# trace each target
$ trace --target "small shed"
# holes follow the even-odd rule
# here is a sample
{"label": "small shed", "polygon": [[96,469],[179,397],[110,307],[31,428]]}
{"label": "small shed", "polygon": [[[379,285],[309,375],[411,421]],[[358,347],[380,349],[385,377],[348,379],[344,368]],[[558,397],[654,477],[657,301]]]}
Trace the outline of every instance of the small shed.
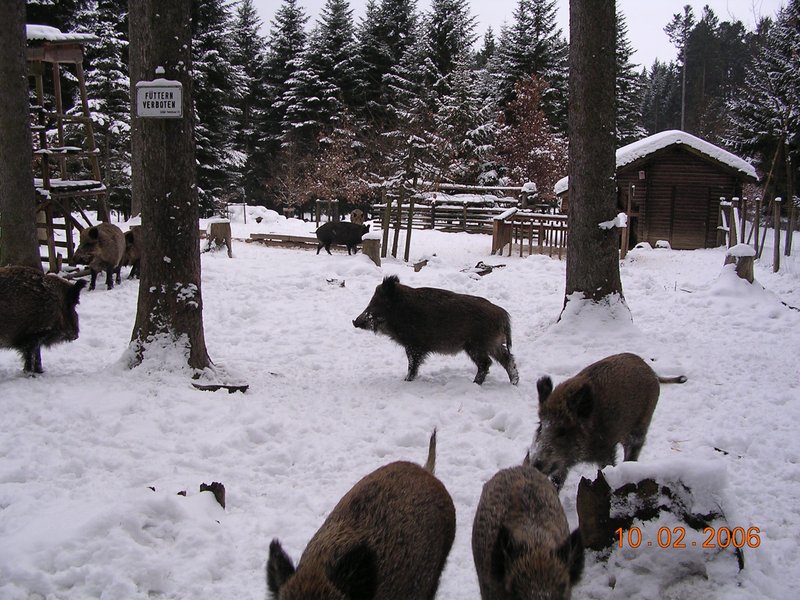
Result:
{"label": "small shed", "polygon": [[[667,240],[675,250],[717,247],[717,232],[720,198],[741,197],[743,184],[757,181],[756,170],[748,162],[721,148],[683,131],[670,130],[658,133],[618,149],[616,153],[616,172],[618,205],[621,212],[627,213],[630,247],[642,241],[654,245],[661,240]],[[568,206],[568,177],[556,183],[554,190],[562,201],[562,211]]]}

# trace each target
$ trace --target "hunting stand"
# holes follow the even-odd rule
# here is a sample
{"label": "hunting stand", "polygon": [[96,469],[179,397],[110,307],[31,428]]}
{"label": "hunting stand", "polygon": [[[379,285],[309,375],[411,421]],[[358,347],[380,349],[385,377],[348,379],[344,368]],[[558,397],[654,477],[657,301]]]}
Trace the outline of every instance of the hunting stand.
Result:
{"label": "hunting stand", "polygon": [[[99,150],[95,144],[83,67],[84,44],[99,40],[92,34],[64,33],[55,28],[41,25],[27,25],[27,59],[30,77],[33,81],[33,104],[31,108],[34,169],[39,240],[46,250],[42,260],[48,262],[50,271],[59,271],[64,258],[72,264],[75,245],[73,228],[79,232],[85,227],[93,224],[85,212],[88,202],[94,201],[98,220],[109,222],[109,213],[106,200],[107,190],[102,181],[99,163]],[[65,112],[62,91],[62,65],[74,67],[81,102],[73,111]],[[81,145],[68,145],[66,139],[68,124],[79,124],[75,132]],[[75,212],[83,219],[83,224],[75,216]],[[57,251],[64,248],[65,257]]]}

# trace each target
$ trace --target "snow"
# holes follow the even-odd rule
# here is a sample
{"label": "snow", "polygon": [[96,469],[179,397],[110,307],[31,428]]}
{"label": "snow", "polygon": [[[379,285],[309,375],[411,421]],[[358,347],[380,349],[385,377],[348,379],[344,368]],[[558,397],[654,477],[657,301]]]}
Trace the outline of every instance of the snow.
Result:
{"label": "snow", "polygon": [[[616,152],[616,168],[618,169],[672,145],[685,145],[713,160],[730,167],[754,179],[758,178],[755,168],[748,162],[731,153],[689,133],[678,130],[666,130],[619,148]],[[564,177],[557,182],[554,187],[554,193],[559,196],[568,190],[568,177]]]}
{"label": "snow", "polygon": [[28,41],[37,40],[56,42],[90,42],[99,41],[100,38],[93,34],[81,33],[64,33],[55,27],[43,25],[31,24],[26,24],[26,36]]}
{"label": "snow", "polygon": [[623,228],[627,226],[627,214],[620,212],[613,220],[605,221],[598,224],[599,228],[606,230],[616,228]]}
{"label": "snow", "polygon": [[[454,600],[479,597],[470,544],[471,527],[482,486],[497,470],[522,462],[536,427],[536,379],[549,373],[556,384],[601,357],[628,350],[648,358],[661,375],[686,374],[686,384],[664,386],[639,463],[607,469],[610,478],[679,477],[694,487],[701,502],[719,496],[730,527],[759,527],[761,546],[745,549],[745,570],[723,553],[714,561],[689,549],[616,548],[605,564],[592,552],[572,597],[599,599],[719,598],[725,599],[794,598],[800,586],[800,505],[800,445],[796,431],[800,416],[800,311],[800,269],[796,257],[783,258],[780,272],[772,273],[769,248],[755,265],[756,285],[746,284],[725,261],[725,248],[686,251],[633,249],[620,265],[625,301],[616,296],[600,307],[573,295],[558,322],[564,300],[565,262],[543,256],[491,256],[488,235],[414,230],[410,264],[388,257],[379,269],[364,255],[348,256],[342,247],[331,256],[297,248],[276,248],[234,241],[232,260],[222,251],[201,254],[205,340],[214,363],[250,384],[247,393],[202,392],[192,388],[183,356],[175,356],[173,339],[155,341],[141,367],[127,369],[139,283],[126,279],[113,289],[81,293],[79,340],[43,351],[44,375],[24,377],[18,355],[0,349],[0,599],[265,598],[264,566],[270,541],[278,536],[295,561],[340,497],[364,475],[393,460],[425,461],[430,431],[438,427],[437,474],[452,495],[457,511],[457,534],[436,598]],[[483,387],[472,384],[475,368],[465,355],[430,357],[415,382],[405,382],[405,352],[386,338],[353,328],[352,323],[387,273],[412,286],[434,286],[485,297],[509,310],[521,383],[511,387],[502,368],[494,364]],[[265,231],[312,236],[317,224],[278,217],[257,222],[231,214],[234,237]],[[581,476],[595,477],[595,465],[579,465],[571,471],[560,495],[572,528],[577,525],[575,496]],[[638,525],[644,538],[681,525],[663,513],[659,519]],[[224,511],[199,485],[216,481],[225,484],[227,505]],[[466,272],[478,262],[506,265],[481,278]],[[409,266],[424,259],[428,264],[417,273]]]}

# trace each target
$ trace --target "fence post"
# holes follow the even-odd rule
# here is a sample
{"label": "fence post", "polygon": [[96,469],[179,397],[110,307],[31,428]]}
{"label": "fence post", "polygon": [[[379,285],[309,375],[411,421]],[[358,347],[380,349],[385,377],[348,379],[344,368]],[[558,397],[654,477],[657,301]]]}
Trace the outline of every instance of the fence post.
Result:
{"label": "fence post", "polygon": [[773,272],[778,272],[780,268],[780,243],[781,227],[780,218],[781,208],[780,208],[782,200],[779,196],[774,199],[773,221],[774,231],[774,241],[773,264]]}
{"label": "fence post", "polygon": [[412,230],[414,209],[414,194],[411,194],[409,198],[409,207],[407,223],[407,234],[405,242],[404,257],[404,261],[408,262],[409,259]]}
{"label": "fence post", "polygon": [[389,229],[391,222],[391,208],[392,198],[388,196],[386,188],[384,187],[381,193],[384,203],[384,213],[382,221],[383,235],[383,241],[380,254],[382,258],[386,258],[388,249],[388,241]]}

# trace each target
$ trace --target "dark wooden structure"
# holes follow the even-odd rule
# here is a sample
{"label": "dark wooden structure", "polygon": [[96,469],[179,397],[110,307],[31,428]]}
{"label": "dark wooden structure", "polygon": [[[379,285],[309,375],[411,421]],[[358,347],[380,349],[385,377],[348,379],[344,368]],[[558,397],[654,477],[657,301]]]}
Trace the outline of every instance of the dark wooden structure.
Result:
{"label": "dark wooden structure", "polygon": [[[647,242],[654,246],[659,241],[667,241],[673,249],[691,249],[717,247],[720,199],[741,196],[744,183],[757,181],[756,172],[750,164],[730,153],[688,133],[674,130],[659,133],[619,149],[617,153],[617,194],[619,211],[628,215],[628,239],[623,240],[622,247],[631,247],[640,242]],[[563,210],[568,206],[568,182],[562,179],[556,186],[555,192],[561,197]]]}
{"label": "dark wooden structure", "polygon": [[[72,263],[76,238],[73,231],[93,224],[85,212],[90,201],[97,212],[98,220],[109,221],[109,215],[106,201],[107,191],[101,179],[98,148],[95,144],[83,68],[84,45],[99,38],[91,34],[64,33],[53,27],[38,25],[27,25],[27,59],[35,100],[31,108],[35,186],[37,193],[37,221],[39,225],[39,239],[47,254],[41,259],[48,262],[50,271],[59,271],[63,258]],[[77,81],[80,101],[75,111],[66,111],[62,91],[62,67],[72,67]],[[69,125],[76,125],[78,141],[71,144],[66,143]],[[75,218],[79,214],[82,222]]]}

